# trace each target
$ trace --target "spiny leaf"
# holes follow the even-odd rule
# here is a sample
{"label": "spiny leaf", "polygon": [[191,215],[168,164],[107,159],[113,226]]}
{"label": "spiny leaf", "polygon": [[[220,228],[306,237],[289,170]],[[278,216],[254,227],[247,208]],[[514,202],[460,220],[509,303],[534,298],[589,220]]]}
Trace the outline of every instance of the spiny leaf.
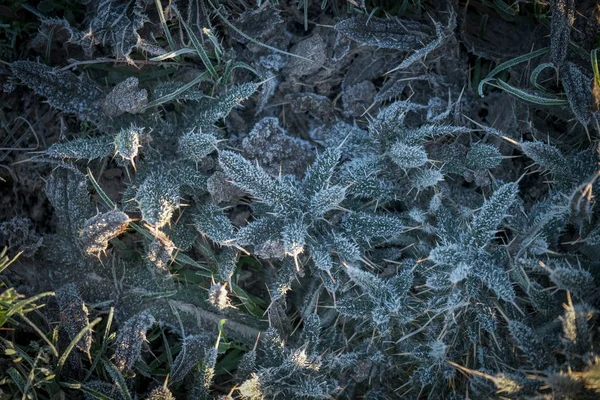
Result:
{"label": "spiny leaf", "polygon": [[77,114],[81,119],[93,122],[98,122],[100,118],[98,111],[98,106],[103,97],[103,93],[101,89],[84,76],[78,76],[69,71],[56,69],[39,63],[27,61],[16,61],[11,64],[12,72],[19,78],[29,87],[39,94],[47,98],[50,105],[57,108],[62,111],[70,113]]}
{"label": "spiny leaf", "polygon": [[568,62],[563,70],[562,79],[562,83],[571,108],[577,119],[582,125],[587,125],[591,118],[591,113],[592,91],[591,81],[574,63]]}
{"label": "spiny leaf", "polygon": [[475,217],[471,225],[471,230],[473,243],[479,247],[485,246],[492,239],[503,220],[507,215],[506,213],[515,200],[518,192],[518,185],[515,183],[508,183],[497,188],[491,198],[486,201],[481,209]]}

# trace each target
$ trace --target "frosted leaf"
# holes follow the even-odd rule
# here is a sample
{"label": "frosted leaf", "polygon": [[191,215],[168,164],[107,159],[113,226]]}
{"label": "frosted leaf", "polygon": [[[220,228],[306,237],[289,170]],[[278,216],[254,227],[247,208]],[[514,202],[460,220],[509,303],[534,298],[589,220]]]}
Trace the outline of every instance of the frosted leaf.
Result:
{"label": "frosted leaf", "polygon": [[140,186],[136,195],[136,200],[143,218],[148,224],[156,228],[159,228],[167,224],[171,219],[175,210],[179,205],[179,192],[178,187],[169,176],[163,173],[151,173]]}
{"label": "frosted leaf", "polygon": [[86,179],[84,175],[77,170],[73,169],[60,168],[52,172],[46,183],[45,193],[55,210],[55,214],[58,218],[58,230],[74,238],[78,237],[81,229],[85,226],[85,221],[93,215],[93,210],[90,203]]}
{"label": "frosted leaf", "polygon": [[352,281],[358,285],[368,297],[375,301],[382,301],[385,293],[386,286],[383,280],[377,276],[369,272],[348,264],[344,270]]}
{"label": "frosted leaf", "polygon": [[555,305],[555,302],[552,294],[543,287],[537,282],[531,282],[527,290],[527,293],[530,299],[532,304],[536,309],[542,313],[546,314],[552,311]]}
{"label": "frosted leaf", "polygon": [[576,0],[552,0],[550,3],[552,13],[551,20],[551,54],[553,63],[557,66],[561,66],[567,55],[567,53],[571,28],[575,18],[576,4]]}
{"label": "frosted leaf", "polygon": [[225,285],[218,283],[212,285],[209,289],[207,302],[221,312],[229,308],[233,307],[228,296],[228,292]]}
{"label": "frosted leaf", "polygon": [[114,142],[115,150],[116,155],[120,157],[121,163],[128,161],[134,166],[135,166],[134,160],[137,156],[139,152],[139,148],[141,147],[140,136],[144,129],[133,126],[122,130],[116,135]]}
{"label": "frosted leaf", "polygon": [[349,262],[357,261],[361,259],[362,254],[362,250],[356,243],[340,234],[333,234],[333,248],[340,258]]}
{"label": "frosted leaf", "polygon": [[406,169],[417,168],[424,165],[428,160],[428,154],[422,146],[407,146],[401,142],[397,142],[389,149],[389,155],[393,162],[401,169]]}
{"label": "frosted leaf", "polygon": [[291,53],[292,53],[310,60],[305,60],[301,58],[295,57],[290,60],[285,68],[291,76],[300,77],[310,75],[316,73],[325,63],[327,59],[326,54],[326,44],[319,34],[315,34],[303,40],[291,48]]}
{"label": "frosted leaf", "polygon": [[215,365],[217,360],[218,350],[214,347],[210,347],[205,352],[204,356],[197,373],[194,378],[193,387],[190,393],[190,397],[196,399],[204,399],[208,400],[211,399],[210,389],[215,375]]}
{"label": "frosted leaf", "polygon": [[325,246],[321,245],[312,245],[308,248],[314,265],[320,270],[325,271],[330,271],[333,266],[333,262],[331,257],[330,252]]}
{"label": "frosted leaf", "polygon": [[47,98],[50,105],[64,112],[76,114],[83,120],[94,122],[98,122],[101,117],[98,112],[98,105],[103,97],[103,92],[99,87],[84,76],[78,76],[68,70],[59,70],[39,63],[27,61],[16,61],[11,64],[11,71],[29,87],[39,94]]}
{"label": "frosted leaf", "polygon": [[[182,91],[186,83],[175,81],[170,81],[168,82],[162,82],[158,84],[152,88],[153,99],[159,99],[164,97],[168,97],[172,100],[184,100],[197,101],[205,97],[204,93],[199,89],[189,88],[186,90]],[[179,93],[174,96],[173,93]]]}
{"label": "frosted leaf", "polygon": [[569,267],[565,265],[556,267],[550,272],[550,278],[560,289],[569,291],[579,297],[585,297],[590,295],[593,291],[595,287],[592,275],[587,271],[583,269]]}
{"label": "frosted leaf", "polygon": [[[234,21],[234,25],[246,35],[254,39],[260,40],[268,37],[277,31],[277,25],[281,24],[283,20],[278,9],[274,7],[271,3],[265,3],[267,4],[257,9],[248,9],[241,14],[238,19]],[[241,43],[247,43],[248,39],[240,35],[235,32],[231,32],[231,37]]]}
{"label": "frosted leaf", "polygon": [[396,238],[402,233],[404,228],[401,221],[393,217],[385,215],[377,215],[360,212],[354,212],[345,219],[342,226],[350,237],[359,238],[367,241],[374,238],[380,238],[388,240]]}
{"label": "frosted leaf", "polygon": [[[267,71],[260,76],[263,78],[263,82],[261,90],[258,96],[256,109],[255,116],[261,115],[265,109],[269,101],[274,94],[280,82],[276,75],[269,71]],[[261,56],[261,64],[263,58]]]}
{"label": "frosted leaf", "polygon": [[598,311],[584,303],[564,305],[565,311],[562,317],[560,318],[563,326],[563,345],[565,348],[565,353],[584,355],[592,347],[592,337],[590,327],[590,322]]}
{"label": "frosted leaf", "polygon": [[[104,396],[109,399],[120,400],[125,400],[125,397],[122,392],[117,385],[102,381],[96,380],[86,382],[83,386],[87,389]],[[84,400],[96,400],[99,398],[97,396],[88,393],[84,391]]]}
{"label": "frosted leaf", "polygon": [[105,115],[109,117],[116,117],[125,113],[135,114],[142,112],[145,106],[148,102],[148,92],[144,89],[139,89],[139,80],[135,77],[129,77],[124,81],[117,84],[104,100],[101,106]]}
{"label": "frosted leaf", "polygon": [[507,212],[516,199],[518,191],[518,185],[515,183],[509,183],[503,185],[496,189],[491,197],[485,203],[473,220],[471,227],[472,239],[475,245],[479,247],[485,246],[494,236],[501,223],[507,216]]}
{"label": "frosted leaf", "polygon": [[218,244],[225,245],[229,244],[234,238],[234,227],[229,219],[217,205],[211,203],[199,205],[198,214],[195,219],[195,225],[197,230]]}
{"label": "frosted leaf", "polygon": [[439,136],[450,135],[456,135],[470,132],[469,128],[461,126],[445,125],[432,125],[426,124],[414,129],[400,129],[400,140],[409,145],[417,145],[422,143],[425,138],[435,138]]}
{"label": "frosted leaf", "polygon": [[344,188],[338,185],[336,185],[322,190],[318,192],[311,198],[309,208],[312,215],[319,218],[329,211],[337,208],[341,202],[345,199],[346,192]]}
{"label": "frosted leaf", "polygon": [[237,267],[238,251],[232,248],[223,248],[222,252],[217,256],[217,269],[218,275],[221,280],[225,282],[230,282],[233,275]]}
{"label": "frosted leaf", "polygon": [[216,99],[212,99],[204,98],[194,104],[192,114],[196,126],[208,126],[213,124],[219,120],[226,117],[232,109],[255,93],[258,87],[257,83],[245,83],[233,87],[222,94]]}
{"label": "frosted leaf", "polygon": [[335,305],[335,309],[343,316],[360,320],[364,320],[365,318],[369,318],[373,308],[373,304],[367,296],[344,296],[337,300]]}
{"label": "frosted leaf", "polygon": [[98,256],[101,252],[105,252],[108,246],[109,240],[117,237],[125,231],[130,221],[129,217],[124,213],[118,210],[113,210],[99,214],[91,218],[86,221],[80,237],[82,248],[86,254]]}
{"label": "frosted leaf", "polygon": [[453,8],[449,8],[451,13],[447,27],[443,27],[440,23],[434,21],[436,37],[426,45],[424,47],[420,48],[408,57],[403,60],[401,64],[393,70],[402,70],[423,59],[435,50],[441,47],[442,45],[451,35],[456,26],[456,14]]}
{"label": "frosted leaf", "polygon": [[308,165],[312,162],[313,156],[312,146],[308,142],[298,138],[289,136],[284,129],[280,126],[277,118],[265,117],[256,123],[253,128],[242,141],[241,149],[247,159],[252,161],[256,160],[265,171],[270,174],[275,176],[281,174],[292,174],[298,177],[302,176]]}
{"label": "frosted leaf", "polygon": [[204,356],[206,348],[210,347],[209,341],[207,337],[202,335],[191,335],[185,337],[180,351],[174,361],[171,369],[169,381],[172,382],[178,382],[184,379],[189,372],[201,361]]}
{"label": "frosted leaf", "polygon": [[510,277],[507,271],[500,265],[496,264],[492,261],[484,258],[477,261],[477,266],[473,271],[473,275],[479,279],[501,299],[508,302],[513,302],[516,296]]}
{"label": "frosted leaf", "polygon": [[64,159],[69,158],[77,160],[81,159],[92,160],[107,157],[114,154],[114,139],[110,136],[107,135],[93,138],[80,138],[72,140],[68,142],[60,143],[55,143],[44,153],[50,157]]}
{"label": "frosted leaf", "polygon": [[253,373],[250,378],[246,380],[239,386],[238,391],[242,399],[247,400],[259,400],[264,399],[266,395],[263,389],[258,374]]}
{"label": "frosted leaf", "polygon": [[496,168],[502,160],[502,155],[496,146],[480,143],[478,143],[471,146],[467,155],[466,161],[469,168],[474,170],[489,169]]}
{"label": "frosted leaf", "polygon": [[377,91],[374,84],[369,79],[355,84],[348,85],[343,89],[342,96],[342,101],[345,113],[354,117],[361,117],[371,106],[374,100]]}
{"label": "frosted leaf", "polygon": [[280,365],[284,361],[285,355],[285,349],[283,341],[275,328],[269,327],[260,337],[259,347],[261,351],[261,357],[264,361],[262,364],[266,367]]}
{"label": "frosted leaf", "polygon": [[248,245],[257,245],[265,243],[265,242],[279,238],[281,232],[285,223],[280,219],[270,216],[266,216],[253,221],[240,228],[237,233],[237,243],[243,246]]}
{"label": "frosted leaf", "polygon": [[174,254],[177,248],[167,235],[162,232],[159,232],[154,240],[148,244],[147,256],[147,260],[151,262],[155,267],[164,272],[169,272],[169,267],[174,258]]}
{"label": "frosted leaf", "polygon": [[172,393],[171,392],[168,388],[163,386],[160,386],[152,390],[148,396],[145,400],[176,400]]}
{"label": "frosted leaf", "polygon": [[334,125],[322,130],[323,135],[315,138],[313,134],[312,139],[318,142],[320,141],[324,142],[326,148],[337,148],[342,143],[341,150],[343,157],[354,158],[369,152],[374,147],[368,132],[355,125],[351,125],[342,121],[338,121]]}
{"label": "frosted leaf", "polygon": [[394,186],[387,180],[380,179],[378,175],[381,168],[380,163],[380,158],[368,156],[356,158],[344,164],[341,171],[339,183],[348,186],[346,192],[349,197],[368,199],[388,200],[394,197],[395,191]]}
{"label": "frosted leaf", "polygon": [[8,247],[11,252],[17,253],[21,253],[21,257],[33,257],[43,243],[44,238],[35,232],[31,219],[19,217],[14,217],[8,221],[0,223],[0,248]]}
{"label": "frosted leaf", "polygon": [[560,184],[568,185],[572,185],[571,170],[569,162],[556,147],[545,143],[535,141],[537,142],[525,142],[521,143],[521,148],[524,154],[531,159],[544,170],[551,172]]}
{"label": "frosted leaf", "polygon": [[204,158],[217,149],[218,140],[213,134],[207,133],[203,133],[197,130],[192,130],[181,137],[179,141],[179,150],[184,157],[198,164]]}
{"label": "frosted leaf", "polygon": [[95,45],[109,46],[114,57],[118,59],[128,59],[131,52],[141,39],[137,31],[142,28],[147,17],[145,16],[143,2],[131,2],[125,3],[109,1],[99,1],[92,4],[96,6],[92,15],[94,16],[91,20],[89,26],[86,30],[86,34],[81,36],[79,43],[85,50],[87,56],[92,57],[93,49]]}
{"label": "frosted leaf", "polygon": [[304,325],[302,333],[302,338],[305,344],[309,344],[309,351],[314,350],[320,341],[321,321],[318,314],[313,313],[304,318]]}
{"label": "frosted leaf", "polygon": [[292,222],[285,225],[282,232],[282,236],[284,247],[286,254],[290,256],[295,257],[302,253],[304,250],[307,234],[307,228],[302,220],[297,220]]}
{"label": "frosted leaf", "polygon": [[274,180],[260,167],[252,163],[236,153],[226,150],[219,151],[219,162],[221,167],[227,176],[231,179],[234,184],[255,197],[270,204],[274,204],[276,196],[276,188]]}
{"label": "frosted leaf", "polygon": [[196,194],[206,190],[208,178],[202,173],[198,169],[194,164],[188,161],[180,161],[172,166],[168,172],[171,185],[175,187],[186,186],[192,189],[192,193]]}
{"label": "frosted leaf", "polygon": [[313,164],[308,167],[302,183],[306,192],[311,195],[313,195],[329,186],[330,181],[341,156],[341,152],[339,148],[329,147],[323,153],[319,154]]}
{"label": "frosted leaf", "polygon": [[[403,132],[403,136],[410,137],[405,131],[407,131],[404,125],[404,121],[409,112],[420,110],[425,108],[425,106],[407,101],[397,101],[380,111],[377,117],[370,122],[369,127],[369,131],[373,137],[383,143],[397,138],[399,132]],[[403,137],[402,140],[406,144],[414,145],[421,144],[419,139],[409,143]]]}
{"label": "frosted leaf", "polygon": [[566,67],[562,71],[562,83],[570,105],[573,112],[579,122],[585,126],[590,122],[591,116],[592,94],[592,80],[585,75],[574,63],[567,62]]}
{"label": "frosted leaf", "polygon": [[243,355],[239,363],[235,376],[236,381],[243,381],[249,378],[256,367],[256,351],[250,350]]}
{"label": "frosted leaf", "polygon": [[[70,283],[59,287],[55,292],[60,311],[60,317],[61,323],[66,330],[70,340],[72,340],[84,329],[89,325],[88,313],[88,309],[78,291],[76,284]],[[76,345],[80,350],[89,356],[92,343],[92,333],[89,329],[80,341]]]}
{"label": "frosted leaf", "polygon": [[443,175],[439,170],[430,168],[428,169],[416,170],[416,172],[412,173],[410,177],[411,179],[411,186],[419,192],[425,189],[435,186],[444,179]]}
{"label": "frosted leaf", "polygon": [[509,321],[508,327],[512,337],[513,337],[519,347],[535,368],[543,369],[551,364],[550,358],[546,347],[539,339],[532,329],[526,325],[518,321]]}
{"label": "frosted leaf", "polygon": [[224,172],[232,181],[237,186],[267,204],[285,210],[290,209],[299,199],[300,194],[297,189],[286,182],[281,180],[275,181],[260,167],[252,163],[241,156],[231,151],[224,150],[219,152],[219,162]]}
{"label": "frosted leaf", "polygon": [[134,364],[141,356],[142,345],[146,338],[146,333],[152,326],[156,322],[154,317],[148,311],[144,311],[128,319],[123,325],[119,331],[114,343],[114,365],[121,371],[130,370]]}
{"label": "frosted leaf", "polygon": [[431,30],[427,27],[417,22],[402,20],[396,18],[382,19],[373,17],[368,19],[367,16],[356,16],[339,22],[333,27],[336,31],[363,45],[406,51],[421,47],[423,35]]}
{"label": "frosted leaf", "polygon": [[207,190],[210,194],[213,201],[216,203],[230,202],[237,198],[241,197],[245,194],[234,185],[229,182],[226,174],[221,171],[217,171],[209,177],[207,181]]}
{"label": "frosted leaf", "polygon": [[466,263],[459,263],[456,267],[456,268],[451,271],[448,278],[452,284],[456,284],[460,282],[465,279],[468,275],[471,268],[471,265],[470,265]]}

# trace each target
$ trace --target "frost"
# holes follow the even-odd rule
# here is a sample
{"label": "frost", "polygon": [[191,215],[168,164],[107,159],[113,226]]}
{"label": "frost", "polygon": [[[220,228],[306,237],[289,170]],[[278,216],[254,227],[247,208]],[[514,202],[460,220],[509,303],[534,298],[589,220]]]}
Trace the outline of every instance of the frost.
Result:
{"label": "frost", "polygon": [[102,109],[105,115],[109,117],[115,117],[127,113],[133,114],[142,112],[145,106],[148,102],[148,94],[146,90],[138,87],[139,83],[138,79],[134,77],[130,77],[116,85],[111,92],[107,95],[102,104]]}

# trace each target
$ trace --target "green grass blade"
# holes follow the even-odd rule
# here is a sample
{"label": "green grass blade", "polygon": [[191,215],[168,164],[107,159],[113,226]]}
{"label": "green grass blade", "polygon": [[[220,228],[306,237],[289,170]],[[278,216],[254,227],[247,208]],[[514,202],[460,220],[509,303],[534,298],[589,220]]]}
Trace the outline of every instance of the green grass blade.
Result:
{"label": "green grass blade", "polygon": [[532,71],[530,78],[530,83],[537,89],[541,91],[545,91],[544,87],[540,85],[537,81],[539,75],[544,69],[549,68],[554,68],[554,70],[558,73],[557,69],[553,63],[543,63],[539,65]]}
{"label": "green grass blade", "polygon": [[526,101],[540,105],[547,106],[560,105],[564,105],[568,103],[567,99],[562,99],[554,97],[549,97],[540,95],[523,89],[517,88],[499,79],[495,81],[498,85],[502,89],[520,99]]}
{"label": "green grass blade", "polygon": [[93,327],[103,320],[99,317],[90,323],[77,334],[70,343],[58,361],[55,369],[55,373],[56,377],[60,377],[60,372],[66,361],[69,355],[75,347],[88,331],[91,331]]}
{"label": "green grass blade", "polygon": [[269,45],[263,43],[249,36],[240,30],[227,20],[214,5],[210,0],[209,3],[217,15],[229,28],[233,30],[240,35],[253,43],[278,53],[301,59],[306,61],[315,62],[308,58],[282,50],[276,48]]}
{"label": "green grass blade", "polygon": [[85,382],[90,378],[102,356],[105,354],[108,348],[108,344],[110,333],[111,328],[114,316],[114,307],[110,307],[105,328],[104,331],[101,348],[97,352],[91,365],[86,376],[83,381]]}
{"label": "green grass blade", "polygon": [[176,48],[175,43],[168,28],[164,14],[164,11],[162,7],[161,0],[155,0],[156,7],[159,15],[160,23],[168,43],[171,50],[175,51]]}
{"label": "green grass blade", "polygon": [[600,86],[600,74],[597,57],[598,48],[596,48],[592,50],[590,54],[592,67],[596,83]]}
{"label": "green grass blade", "polygon": [[124,377],[114,364],[107,360],[103,360],[104,362],[104,367],[115,383],[120,389],[123,396],[126,400],[132,400],[131,394],[130,394]]}
{"label": "green grass blade", "polygon": [[493,69],[488,75],[485,79],[480,82],[478,88],[478,92],[479,96],[483,97],[483,86],[491,81],[496,75],[505,70],[513,66],[529,60],[540,56],[549,52],[551,48],[546,47],[536,51],[517,57],[500,64]]}
{"label": "green grass blade", "polygon": [[178,57],[180,55],[195,53],[196,51],[193,49],[187,48],[183,48],[178,50],[169,52],[155,57],[150,58],[149,61],[163,61],[169,59]]}
{"label": "green grass blade", "polygon": [[208,77],[208,72],[203,72],[191,81],[182,86],[173,92],[167,95],[161,97],[150,102],[144,107],[144,111],[148,109],[165,103],[174,100],[178,96]]}
{"label": "green grass blade", "polygon": [[218,80],[219,76],[218,74],[200,41],[188,24],[185,21],[175,6],[172,7],[180,21],[187,33],[197,53],[205,67],[213,79]]}
{"label": "green grass blade", "polygon": [[55,346],[37,326],[23,314],[20,314],[19,317],[25,321],[40,337],[40,338],[46,342],[52,351],[52,352],[55,357],[59,357],[59,354]]}

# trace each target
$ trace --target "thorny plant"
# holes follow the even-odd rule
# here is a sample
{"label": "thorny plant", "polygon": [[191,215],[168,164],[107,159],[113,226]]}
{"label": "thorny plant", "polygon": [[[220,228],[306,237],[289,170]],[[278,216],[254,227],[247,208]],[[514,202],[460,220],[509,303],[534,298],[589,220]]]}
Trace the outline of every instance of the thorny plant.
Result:
{"label": "thorny plant", "polygon": [[[71,344],[52,378],[90,398],[186,398],[212,398],[225,371],[233,373],[226,398],[551,398],[593,398],[598,395],[599,356],[595,321],[599,299],[595,294],[600,250],[600,221],[594,197],[598,192],[600,153],[597,144],[588,144],[583,128],[573,131],[585,146],[576,151],[557,140],[548,141],[467,122],[465,89],[429,72],[420,79],[432,85],[431,93],[406,97],[403,74],[419,74],[440,53],[456,47],[456,29],[461,17],[452,7],[432,11],[432,19],[378,18],[362,3],[334,25],[335,40],[327,42],[317,33],[293,42],[283,33],[280,5],[260,1],[256,8],[243,10],[226,2],[179,1],[172,3],[140,1],[89,1],[90,18],[82,29],[58,19],[42,20],[41,36],[60,29],[69,45],[79,46],[88,58],[100,50],[136,65],[140,51],[169,68],[188,69],[179,78],[163,82],[131,76],[106,89],[86,74],[31,61],[13,61],[11,73],[55,108],[93,125],[97,134],[56,143],[31,159],[55,167],[46,181],[46,195],[54,208],[55,230],[40,237],[24,219],[0,224],[0,233],[14,250],[24,249],[43,264],[56,293],[61,335]],[[565,51],[575,2],[552,1],[551,46],[498,65],[476,90],[492,84],[562,115],[567,102],[582,126],[598,118],[585,69]],[[327,95],[299,90],[281,100],[311,117],[302,140],[294,127],[272,113],[271,99],[303,79],[318,88],[333,79],[329,71],[352,63],[341,83],[343,112],[338,114]],[[552,60],[535,69],[535,78],[549,68],[559,71],[566,98],[530,93],[499,78],[500,73],[547,52]],[[108,192],[101,178],[107,164],[126,171],[124,193]],[[25,397],[36,390],[50,398],[51,390],[24,384],[26,370],[11,369],[12,389]],[[532,175],[546,177],[548,190],[534,198],[524,193]],[[91,314],[109,314],[102,339],[93,339]],[[243,275],[254,276],[267,290],[256,289]],[[388,78],[377,91],[373,81],[382,74]],[[102,201],[92,205],[89,184]],[[376,56],[381,67],[364,68]],[[532,75],[536,90],[544,89]]]}

